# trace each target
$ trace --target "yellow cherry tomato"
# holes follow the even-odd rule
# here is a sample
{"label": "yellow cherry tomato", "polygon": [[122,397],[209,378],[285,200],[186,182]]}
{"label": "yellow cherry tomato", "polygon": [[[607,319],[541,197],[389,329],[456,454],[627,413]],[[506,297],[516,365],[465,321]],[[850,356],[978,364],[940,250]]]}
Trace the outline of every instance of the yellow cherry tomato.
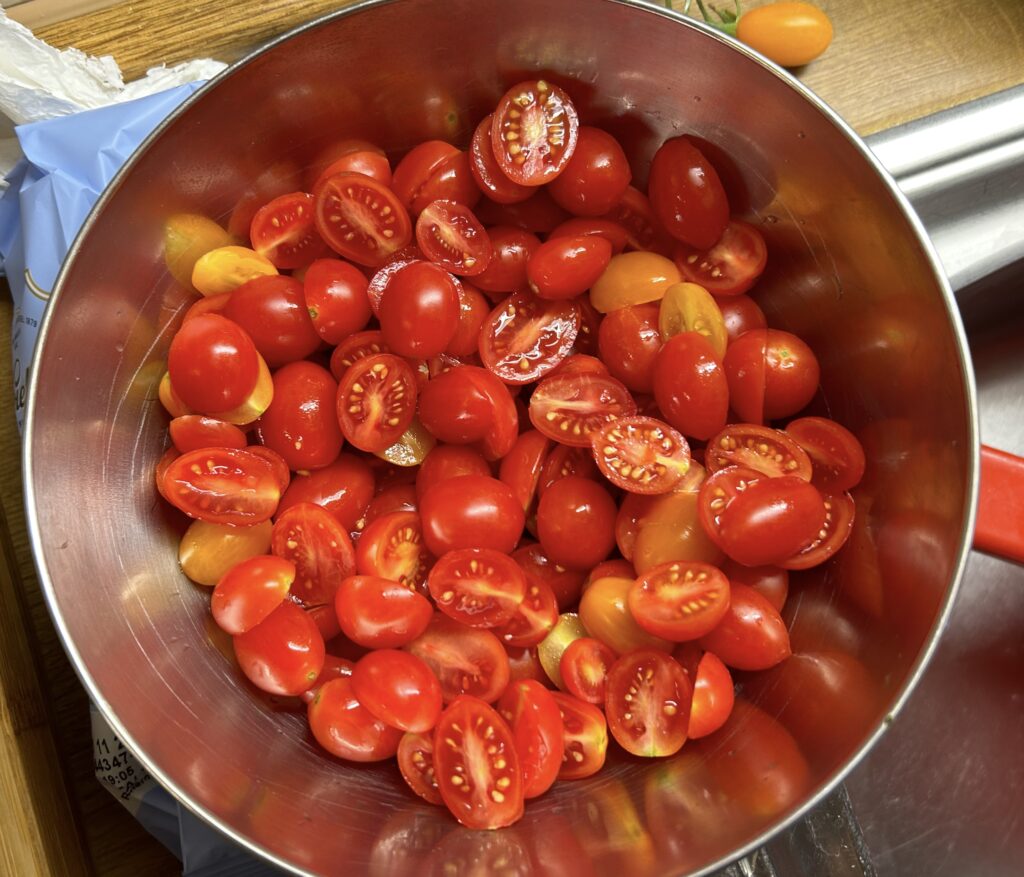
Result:
{"label": "yellow cherry tomato", "polygon": [[820,56],[828,47],[833,37],[833,29],[830,19],[822,10],[808,3],[800,2],[776,2],[743,13],[738,20],[736,34],[738,39],[783,67],[796,67],[806,64]]}
{"label": "yellow cherry tomato", "polygon": [[186,288],[192,287],[192,275],[195,264],[199,258],[212,250],[236,243],[236,239],[214,221],[198,214],[174,214],[165,221],[164,230],[164,258],[169,271],[178,284]]}
{"label": "yellow cherry tomato", "polygon": [[582,596],[579,608],[580,619],[591,636],[600,640],[619,655],[640,648],[653,648],[671,652],[673,644],[643,630],[634,619],[628,608],[628,593],[634,579],[620,577],[606,577],[594,581]]}
{"label": "yellow cherry tomato", "polygon": [[420,465],[426,456],[436,446],[436,439],[422,424],[418,417],[414,417],[408,428],[395,443],[375,455],[380,458],[397,466],[410,467]]}
{"label": "yellow cherry tomato", "polygon": [[165,371],[160,381],[158,389],[158,398],[165,409],[172,418],[184,416],[193,413],[178,396],[171,384],[169,373]]}
{"label": "yellow cherry tomato", "polygon": [[218,412],[213,415],[219,419],[235,425],[242,426],[251,423],[261,416],[268,408],[273,398],[274,391],[272,377],[263,357],[258,355],[258,370],[257,381],[249,395],[239,406],[226,412]]}
{"label": "yellow cherry tomato", "polygon": [[204,254],[195,263],[192,273],[192,284],[203,296],[211,296],[231,292],[242,284],[259,276],[278,274],[277,269],[269,259],[246,247],[232,245],[219,247]]}
{"label": "yellow cherry tomato", "polygon": [[561,614],[555,626],[538,646],[538,658],[544,671],[559,690],[566,690],[560,672],[560,664],[562,655],[569,644],[575,640],[588,636],[588,632],[583,626],[577,613],[568,612]]}
{"label": "yellow cherry tomato", "polygon": [[659,331],[663,341],[683,332],[691,331],[701,335],[708,341],[720,361],[724,357],[728,340],[728,335],[722,313],[714,299],[701,285],[684,282],[669,287],[661,301],[659,313]]}
{"label": "yellow cherry tomato", "polygon": [[270,552],[272,525],[270,520],[248,527],[238,527],[195,520],[189,526],[182,538],[179,547],[179,562],[183,571],[188,578],[200,585],[214,587],[228,570],[243,560]]}
{"label": "yellow cherry tomato", "polygon": [[602,314],[625,307],[660,300],[668,288],[682,279],[678,269],[670,259],[652,252],[634,251],[613,256],[606,269],[591,288],[590,295],[592,306]]}
{"label": "yellow cherry tomato", "polygon": [[698,518],[698,493],[686,491],[668,494],[657,497],[640,520],[632,548],[632,559],[638,575],[662,563],[673,561],[695,561],[717,565],[723,558],[722,552],[708,537]]}

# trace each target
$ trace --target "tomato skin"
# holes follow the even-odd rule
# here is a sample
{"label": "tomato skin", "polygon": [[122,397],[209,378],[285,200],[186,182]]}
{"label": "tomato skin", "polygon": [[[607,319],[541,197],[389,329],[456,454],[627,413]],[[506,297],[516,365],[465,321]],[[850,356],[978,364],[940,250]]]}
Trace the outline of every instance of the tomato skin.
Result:
{"label": "tomato skin", "polygon": [[463,204],[470,208],[474,207],[481,197],[481,192],[472,176],[470,157],[445,141],[434,140],[421,143],[408,152],[394,169],[391,187],[408,210],[417,215],[432,201],[444,199]]}
{"label": "tomato skin", "polygon": [[335,346],[351,335],[364,329],[372,316],[367,293],[368,282],[364,274],[354,266],[340,259],[316,259],[306,270],[303,280],[303,294],[314,328],[324,342]]}
{"label": "tomato skin", "polygon": [[812,399],[819,385],[820,369],[816,355],[803,340],[791,333],[775,329],[768,329],[765,347],[765,380],[764,417],[771,420],[789,417],[804,408]]}
{"label": "tomato skin", "polygon": [[364,656],[356,664],[351,678],[353,692],[362,705],[375,717],[392,727],[415,733],[426,733],[435,726],[442,710],[441,686],[430,669],[422,660],[407,652],[381,648]]}
{"label": "tomato skin", "polygon": [[718,656],[708,650],[701,657],[696,670],[688,733],[689,739],[699,739],[712,733],[724,725],[732,711],[735,699],[732,677],[727,667]]}
{"label": "tomato skin", "polygon": [[391,350],[403,356],[427,358],[442,353],[451,341],[458,327],[460,309],[457,286],[450,274],[442,268],[429,262],[415,262],[399,270],[391,279],[381,303],[379,317],[384,340]]}
{"label": "tomato skin", "polygon": [[372,509],[368,509],[366,525],[356,547],[356,568],[361,575],[382,577],[399,583],[408,588],[426,591],[425,584],[429,567],[432,561],[425,547],[419,513],[401,507],[375,517],[371,516]]}
{"label": "tomato skin", "polygon": [[557,704],[549,691],[539,682],[532,680],[520,680],[510,684],[496,707],[511,729],[523,776],[523,792],[526,799],[541,795],[553,785],[561,766],[564,748],[562,719]]}
{"label": "tomato skin", "polygon": [[[523,780],[513,735],[505,721],[496,711],[479,699],[464,695],[453,701],[443,713],[434,734],[435,773],[443,800],[458,821],[470,829],[492,829],[507,826],[518,820],[523,812]],[[462,778],[460,783],[453,782],[453,777]],[[485,738],[485,729],[494,729]]]}
{"label": "tomato skin", "polygon": [[684,135],[666,140],[655,154],[651,163],[648,186],[648,191],[654,213],[665,230],[676,239],[700,249],[709,249],[721,238],[729,220],[729,207],[727,198],[716,170],[688,136]]}
{"label": "tomato skin", "polygon": [[351,677],[341,677],[326,682],[309,705],[307,713],[311,732],[319,744],[331,754],[349,761],[364,762],[382,761],[395,755],[403,733],[377,719],[355,698]]}
{"label": "tomato skin", "polygon": [[439,445],[429,452],[417,471],[416,482],[416,495],[421,499],[425,492],[435,485],[454,477],[466,475],[491,476],[491,467],[481,453],[474,448],[461,445]]}
{"label": "tomato skin", "polygon": [[603,237],[611,245],[613,254],[617,255],[625,249],[628,241],[628,235],[625,227],[618,223],[600,216],[595,217],[574,217],[563,222],[548,234],[547,240],[563,237],[576,237],[584,235],[597,235]]}
{"label": "tomato skin", "polygon": [[[407,211],[392,190],[372,178],[356,173],[344,173],[329,178],[322,183],[315,194],[316,227],[324,241],[336,252],[345,258],[360,265],[378,266],[384,263],[391,254],[406,246],[412,238],[412,225]],[[374,204],[372,211],[367,209],[367,204]]]}
{"label": "tomato skin", "polygon": [[608,729],[604,713],[595,706],[561,692],[551,692],[559,709],[563,724],[563,737],[564,751],[562,765],[558,774],[558,779],[582,779],[598,773],[604,765],[607,753]]}
{"label": "tomato skin", "polygon": [[[307,191],[313,191],[317,186],[317,181],[327,176],[326,171],[331,165],[348,156],[358,153],[367,153],[386,158],[384,151],[379,147],[369,141],[353,138],[345,138],[329,145],[319,152],[305,170],[302,187]],[[390,169],[386,180],[379,178],[377,174],[353,168],[350,172],[359,172],[378,179],[386,185],[390,184]]]}
{"label": "tomato skin", "polygon": [[693,690],[691,681],[681,666],[670,656],[654,649],[640,649],[621,656],[609,670],[607,675],[605,709],[609,730],[618,743],[631,754],[649,757],[667,756],[676,753],[686,741]]}
{"label": "tomato skin", "polygon": [[673,641],[686,641],[698,639],[715,628],[729,610],[730,582],[717,568],[703,563],[670,562],[649,569],[635,581],[628,591],[628,607],[637,624],[649,633]]}
{"label": "tomato skin", "polygon": [[428,587],[437,607],[448,616],[467,626],[477,628],[497,628],[510,621],[524,598],[527,585],[525,576],[520,568],[508,555],[493,550],[470,548],[450,551],[441,556],[431,569],[428,578]]}
{"label": "tomato skin", "polygon": [[409,426],[415,414],[417,393],[415,377],[409,365],[397,356],[384,353],[359,359],[349,367],[339,382],[336,400],[336,409],[339,425],[346,440],[360,450],[376,453],[385,449],[395,442]]}
{"label": "tomato skin", "polygon": [[301,471],[318,469],[336,461],[344,442],[336,414],[336,401],[338,385],[328,370],[312,362],[299,361],[290,363],[277,370],[274,375],[274,399],[259,421],[258,432],[261,443],[281,455],[291,470]]}
{"label": "tomato skin", "polygon": [[591,445],[591,436],[607,422],[636,414],[636,403],[626,387],[609,375],[594,373],[552,375],[540,383],[531,396],[529,408],[530,420],[540,432],[562,444],[585,448]]}
{"label": "tomato skin", "polygon": [[501,460],[499,471],[499,479],[510,486],[523,507],[524,511],[528,511],[532,505],[536,494],[544,462],[550,450],[551,442],[547,437],[535,430],[527,430],[519,435],[512,449]]}
{"label": "tomato skin", "polygon": [[742,584],[756,591],[767,600],[780,614],[786,602],[789,590],[789,574],[787,570],[776,566],[764,566],[750,567],[744,566],[730,559],[726,559],[719,567],[732,584]]}
{"label": "tomato skin", "polygon": [[542,80],[520,82],[508,90],[498,103],[491,125],[491,144],[498,166],[507,177],[520,185],[537,186],[551,181],[564,170],[576,147],[579,125],[576,109],[567,94],[559,87]]}
{"label": "tomato skin", "polygon": [[575,216],[600,217],[613,208],[621,199],[632,179],[630,166],[623,149],[614,137],[601,129],[588,126],[580,126],[575,150],[562,172],[548,184],[548,190],[555,202]]}
{"label": "tomato skin", "polygon": [[298,697],[308,706],[316,696],[320,689],[328,680],[344,677],[350,677],[354,668],[354,663],[347,659],[338,657],[330,654],[326,654],[322,670],[313,685]]}
{"label": "tomato skin", "polygon": [[[549,584],[542,579],[536,578],[531,579],[527,575],[524,596],[508,623],[494,631],[506,648],[527,648],[536,646],[545,639],[558,622],[559,609],[554,592]],[[526,576],[528,571],[512,556]]]}
{"label": "tomato skin", "polygon": [[701,647],[717,656],[729,667],[740,670],[763,670],[776,665],[790,656],[791,650],[788,631],[782,618],[769,601],[747,586],[734,582],[731,586],[729,610],[719,624],[699,641]]}
{"label": "tomato skin", "polygon": [[655,368],[658,354],[663,345],[658,326],[659,307],[656,302],[618,308],[606,315],[601,322],[598,332],[598,347],[601,359],[608,368],[609,373],[632,391],[640,393],[653,393]]}
{"label": "tomato skin", "polygon": [[386,186],[390,186],[392,179],[392,174],[390,163],[384,154],[373,149],[359,149],[340,156],[325,167],[316,180],[311,191],[316,191],[324,181],[333,176],[343,173],[359,173],[372,178]]}
{"label": "tomato skin", "polygon": [[372,649],[393,649],[402,647],[413,641],[425,631],[434,613],[430,602],[421,594],[404,584],[376,576],[358,575],[348,577],[342,581],[335,598],[335,608],[342,632],[351,640],[361,646]]}
{"label": "tomato skin", "polygon": [[198,584],[213,587],[236,564],[248,558],[269,552],[271,539],[272,523],[268,520],[252,526],[236,527],[193,520],[182,537],[179,545],[178,558],[182,570],[189,579]]}
{"label": "tomato skin", "polygon": [[296,604],[285,600],[256,626],[233,638],[234,652],[239,665],[246,676],[254,685],[267,693],[284,696],[297,696],[309,688],[319,675],[324,662],[325,652],[323,639],[314,621]]}
{"label": "tomato skin", "polygon": [[527,265],[527,278],[531,290],[541,298],[556,300],[573,298],[587,291],[601,275],[611,259],[612,245],[602,237],[595,235],[584,235],[572,238],[565,237],[548,240],[532,255]]}
{"label": "tomato skin", "polygon": [[804,417],[792,421],[785,427],[785,432],[800,444],[809,456],[813,467],[812,483],[825,491],[846,491],[857,485],[863,476],[866,464],[864,450],[857,438],[847,429],[833,420],[819,417]]}
{"label": "tomato skin", "polygon": [[250,558],[235,565],[217,583],[211,598],[211,613],[218,625],[229,634],[236,635],[244,633],[261,622],[284,601],[295,577],[295,567],[289,561],[269,555],[263,555]]}
{"label": "tomato skin", "polygon": [[633,583],[632,579],[610,577],[594,580],[584,592],[579,605],[579,617],[589,635],[599,640],[619,655],[639,649],[652,648],[668,651],[673,647],[671,643],[642,629],[629,611],[628,596]]}
{"label": "tomato skin", "polygon": [[716,297],[716,302],[722,315],[728,338],[730,344],[747,331],[767,328],[767,321],[763,312],[754,300],[746,295],[735,295],[724,297]]}
{"label": "tomato skin", "polygon": [[365,512],[374,494],[374,477],[370,468],[362,459],[344,452],[328,465],[305,474],[297,474],[291,481],[281,498],[278,508],[279,514],[297,503],[307,502],[322,506],[333,515],[347,532],[355,531],[359,520]]}
{"label": "tomato skin", "polygon": [[471,169],[475,181],[482,192],[491,200],[500,204],[509,204],[524,201],[534,194],[536,188],[518,184],[507,177],[498,164],[491,141],[491,129],[493,118],[492,114],[485,117],[478,125],[473,135],[470,149]]}
{"label": "tomato skin", "polygon": [[806,2],[780,2],[745,12],[737,23],[737,38],[783,67],[798,67],[811,62],[826,50],[833,38],[833,28],[828,16],[820,9]]}
{"label": "tomato skin", "polygon": [[715,296],[735,296],[747,292],[761,275],[767,263],[767,248],[762,235],[753,225],[737,220],[730,220],[721,237],[713,246],[707,249],[700,249],[681,242],[676,247],[674,256],[675,262],[685,280],[699,285]]}
{"label": "tomato skin", "polygon": [[246,526],[257,524],[270,518],[276,510],[280,496],[280,487],[271,463],[246,449],[206,448],[180,455],[169,463],[163,477],[161,493],[167,501],[187,515],[210,523]]}
{"label": "tomato skin", "polygon": [[583,575],[581,571],[567,568],[555,563],[548,557],[538,543],[520,546],[511,556],[520,565],[527,577],[528,583],[542,583],[548,586],[554,594],[560,613],[575,606],[582,591]]}
{"label": "tomato skin", "polygon": [[340,383],[349,368],[358,360],[379,354],[391,352],[383,338],[383,333],[378,330],[367,330],[350,335],[340,343],[332,353],[330,361],[330,371]]}
{"label": "tomato skin", "polygon": [[221,311],[224,316],[234,321],[248,333],[260,354],[271,368],[303,359],[319,348],[321,340],[314,327],[306,305],[302,284],[293,278],[280,275],[253,278],[237,288]]}
{"label": "tomato skin", "polygon": [[482,291],[507,294],[526,285],[527,281],[527,265],[532,255],[541,245],[541,240],[534,234],[519,227],[499,225],[488,229],[492,250],[487,269],[474,277],[474,282]]}
{"label": "tomato skin", "polygon": [[494,414],[489,397],[482,392],[474,378],[472,367],[455,367],[429,380],[419,394],[419,414],[421,421],[430,433],[440,441],[452,444],[469,444],[482,440],[492,425]]}
{"label": "tomato skin", "polygon": [[672,261],[656,253],[641,251],[622,253],[613,257],[602,275],[592,286],[590,292],[590,302],[598,312],[606,314],[619,308],[660,300],[668,288],[681,280],[680,273]]}
{"label": "tomato skin", "polygon": [[560,662],[560,674],[567,691],[574,696],[589,703],[600,705],[605,701],[606,678],[608,671],[617,659],[616,653],[601,641],[590,637],[584,637],[571,641],[563,653]]}
{"label": "tomato skin", "polygon": [[412,791],[428,803],[439,805],[444,805],[437,782],[433,760],[434,745],[432,732],[426,733],[414,733],[410,732],[403,735],[396,754],[400,772]]}
{"label": "tomato skin", "polygon": [[231,410],[242,404],[256,385],[259,369],[258,352],[250,336],[236,323],[218,314],[206,312],[183,323],[171,342],[168,354],[168,372],[175,391],[187,408],[196,413],[212,415]]}
{"label": "tomato skin", "polygon": [[480,331],[490,312],[491,306],[487,298],[467,282],[461,282],[459,286],[459,319],[455,333],[446,348],[445,353],[458,357],[467,357],[477,352]]}
{"label": "tomato skin", "polygon": [[436,611],[425,633],[403,648],[427,663],[439,680],[444,702],[449,703],[463,695],[471,695],[486,702],[496,701],[506,689],[510,674],[508,655],[498,639],[491,631],[479,628],[469,628]]}
{"label": "tomato skin", "polygon": [[657,356],[654,379],[654,397],[667,422],[687,436],[703,440],[709,439],[723,428],[727,419],[730,396],[726,376],[709,343],[695,332],[684,332],[671,338],[666,342]]}
{"label": "tomato skin", "polygon": [[820,564],[832,556],[844,546],[852,532],[855,514],[855,502],[848,492],[824,495],[826,514],[825,523],[810,544],[794,555],[780,562],[780,565],[789,570],[807,569]]}
{"label": "tomato skin", "polygon": [[470,276],[482,273],[491,259],[491,243],[486,231],[469,208],[454,201],[436,200],[424,207],[417,220],[415,230],[417,242],[426,256],[434,263],[456,275]]}
{"label": "tomato skin", "polygon": [[487,548],[504,553],[511,553],[520,538],[525,521],[525,514],[512,489],[495,478],[472,475],[462,475],[436,485],[423,495],[421,503],[421,514],[424,542],[432,554],[439,557],[448,551],[466,548]]}
{"label": "tomato skin", "polygon": [[326,509],[310,503],[298,503],[279,515],[274,524],[271,546],[273,554],[291,561],[296,566],[296,578],[291,591],[293,596],[309,606],[333,604],[336,593],[344,579],[355,573],[355,553],[348,533]]}
{"label": "tomato skin", "polygon": [[294,192],[276,197],[258,209],[254,215],[249,230],[249,236],[254,250],[269,260],[279,269],[293,269],[303,266],[326,251],[326,246],[315,229],[313,202],[313,196],[302,192]]}
{"label": "tomato skin", "polygon": [[169,435],[179,454],[210,447],[244,448],[247,444],[246,436],[236,425],[200,415],[184,415],[172,419],[169,425]]}
{"label": "tomato skin", "polygon": [[571,476],[559,480],[548,489],[538,503],[537,520],[539,540],[546,554],[556,563],[568,567],[583,570],[589,569],[607,557],[615,546],[614,526],[617,508],[610,495],[600,484],[585,478]]}

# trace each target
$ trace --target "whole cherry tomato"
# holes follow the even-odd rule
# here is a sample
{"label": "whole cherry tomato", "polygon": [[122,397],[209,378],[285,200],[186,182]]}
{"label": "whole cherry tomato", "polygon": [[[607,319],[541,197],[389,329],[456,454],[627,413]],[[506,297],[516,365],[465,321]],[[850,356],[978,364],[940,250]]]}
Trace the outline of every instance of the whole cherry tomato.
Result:
{"label": "whole cherry tomato", "polygon": [[545,553],[558,564],[577,569],[589,569],[607,557],[615,545],[614,526],[617,510],[614,502],[605,488],[595,481],[578,477],[567,477],[555,482],[545,493],[538,504],[537,517],[538,534]]}
{"label": "whole cherry tomato", "polygon": [[631,181],[632,173],[624,151],[614,137],[600,129],[588,126],[580,126],[578,134],[576,149],[561,173],[549,183],[548,189],[555,202],[576,216],[599,217],[607,213],[620,201]]}
{"label": "whole cherry tomato", "polygon": [[351,335],[364,329],[372,316],[367,293],[368,282],[364,274],[351,264],[339,259],[319,259],[308,265],[303,280],[303,292],[308,312],[315,329],[323,341],[336,346]]}
{"label": "whole cherry tomato", "polygon": [[722,236],[729,221],[729,207],[727,198],[716,170],[690,138],[684,135],[665,141],[657,151],[651,163],[648,187],[651,205],[658,220],[668,233],[677,239],[700,249],[708,249],[715,245]]}
{"label": "whole cherry tomato", "polygon": [[449,551],[465,548],[487,548],[510,554],[521,536],[525,520],[523,509],[511,488],[495,478],[473,475],[462,475],[436,485],[423,495],[421,505],[424,542],[431,553],[438,557]]}

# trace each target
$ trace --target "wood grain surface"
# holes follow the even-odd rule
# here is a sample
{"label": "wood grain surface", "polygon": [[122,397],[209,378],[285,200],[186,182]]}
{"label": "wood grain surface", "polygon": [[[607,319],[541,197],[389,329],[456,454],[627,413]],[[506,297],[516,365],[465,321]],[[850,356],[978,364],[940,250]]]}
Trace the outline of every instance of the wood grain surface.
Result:
{"label": "wood grain surface", "polygon": [[[11,406],[10,336],[12,305],[0,280],[0,615],[0,875],[26,876],[95,874],[101,877],[159,877],[180,873],[179,863],[129,816],[94,779],[87,699],[64,654],[42,600],[31,559],[22,509],[20,449]],[[1024,82],[1024,0],[989,0],[967,3],[956,0],[820,0],[834,21],[836,37],[827,54],[797,74],[863,135]],[[257,45],[316,15],[347,5],[343,0],[241,0],[216,3],[193,0],[142,0],[117,3],[53,24],[61,14],[49,0],[32,0],[8,10],[13,19],[44,22],[37,34],[57,47],[75,46],[93,54],[113,54],[130,80],[151,66],[205,55],[230,62]],[[75,8],[63,0],[60,9]]]}

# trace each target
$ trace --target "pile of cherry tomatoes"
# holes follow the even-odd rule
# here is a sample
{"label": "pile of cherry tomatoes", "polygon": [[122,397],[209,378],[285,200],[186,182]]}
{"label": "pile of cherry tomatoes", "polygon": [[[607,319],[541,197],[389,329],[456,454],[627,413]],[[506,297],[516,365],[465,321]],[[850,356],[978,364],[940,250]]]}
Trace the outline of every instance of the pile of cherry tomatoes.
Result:
{"label": "pile of cherry tomatoes", "polygon": [[646,195],[632,185],[631,166],[614,136],[581,123],[567,93],[540,79],[514,86],[476,129],[468,151],[435,140],[417,145],[394,166],[373,144],[346,140],[319,157],[299,192],[291,179],[242,202],[248,247],[208,219],[181,215],[168,221],[168,266],[201,293],[171,342],[160,398],[171,415],[170,446],[156,469],[157,486],[167,501],[193,519],[180,544],[181,567],[194,581],[213,587],[211,609],[248,680],[265,693],[306,703],[311,734],[328,753],[354,762],[396,758],[411,789],[475,829],[509,825],[556,780],[591,776],[604,765],[609,737],[634,756],[666,756],[723,725],[733,706],[732,672],[771,668],[791,653],[782,610],[790,570],[819,565],[839,549],[849,534],[855,505],[847,492],[863,475],[864,453],[850,432],[825,417],[791,419],[818,391],[818,360],[799,337],[771,328],[747,293],[766,265],[766,244],[755,227],[731,216],[717,171],[689,136],[672,137],[653,155]]}

